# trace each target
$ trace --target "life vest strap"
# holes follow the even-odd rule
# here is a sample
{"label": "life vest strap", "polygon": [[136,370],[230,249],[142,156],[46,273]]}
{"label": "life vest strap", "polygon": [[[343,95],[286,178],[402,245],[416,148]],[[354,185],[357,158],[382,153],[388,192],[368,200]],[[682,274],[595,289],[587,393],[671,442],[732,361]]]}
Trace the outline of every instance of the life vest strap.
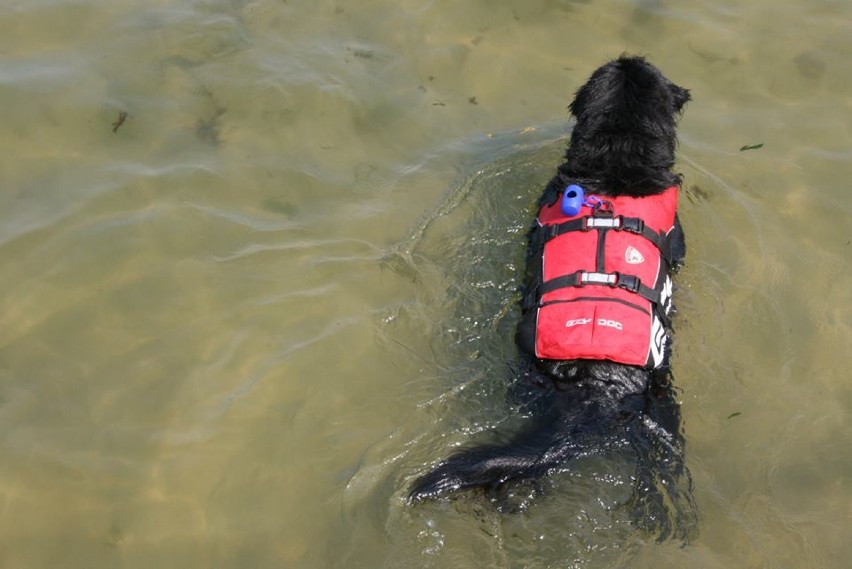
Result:
{"label": "life vest strap", "polygon": [[574,231],[605,230],[612,229],[618,231],[626,231],[640,235],[649,241],[658,249],[665,260],[670,266],[672,262],[670,241],[667,235],[661,232],[657,232],[647,227],[641,218],[620,216],[608,217],[586,216],[560,223],[543,226],[535,244],[537,249],[543,247],[545,243],[565,233]]}
{"label": "life vest strap", "polygon": [[661,292],[642,284],[638,276],[621,273],[607,273],[578,271],[576,272],[551,279],[541,284],[538,288],[536,296],[539,305],[544,295],[559,289],[573,286],[602,285],[621,288],[634,293],[656,305],[661,305]]}

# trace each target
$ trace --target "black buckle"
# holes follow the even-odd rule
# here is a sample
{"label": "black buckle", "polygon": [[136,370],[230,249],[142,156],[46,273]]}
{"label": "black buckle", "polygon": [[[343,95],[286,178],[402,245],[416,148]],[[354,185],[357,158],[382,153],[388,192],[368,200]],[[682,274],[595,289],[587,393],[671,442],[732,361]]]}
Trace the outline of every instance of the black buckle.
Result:
{"label": "black buckle", "polygon": [[549,241],[549,240],[553,239],[559,235],[559,231],[558,224],[551,224],[546,226],[545,242]]}
{"label": "black buckle", "polygon": [[620,222],[620,226],[619,230],[623,230],[638,234],[642,233],[644,229],[644,221],[640,218],[619,216]]}
{"label": "black buckle", "polygon": [[641,280],[634,275],[627,275],[619,273],[616,282],[615,286],[626,289],[631,292],[637,292],[640,288],[641,284]]}

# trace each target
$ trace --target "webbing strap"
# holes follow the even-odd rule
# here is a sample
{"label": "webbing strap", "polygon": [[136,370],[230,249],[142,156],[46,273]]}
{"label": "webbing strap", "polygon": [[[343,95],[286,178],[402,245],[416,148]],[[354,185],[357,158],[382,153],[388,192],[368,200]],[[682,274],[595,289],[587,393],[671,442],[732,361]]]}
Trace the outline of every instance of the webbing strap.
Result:
{"label": "webbing strap", "polygon": [[634,293],[656,305],[661,304],[661,292],[642,284],[640,279],[634,275],[619,273],[605,273],[578,271],[576,272],[551,279],[543,283],[538,288],[536,301],[540,303],[543,296],[558,289],[575,286],[594,285],[602,285],[621,288]]}
{"label": "webbing strap", "polygon": [[594,229],[606,230],[611,229],[618,231],[626,231],[640,235],[652,243],[660,252],[662,256],[670,265],[672,260],[670,243],[667,235],[661,232],[657,232],[647,227],[641,218],[620,216],[610,217],[605,217],[584,216],[584,217],[570,220],[565,222],[543,226],[539,238],[541,242],[535,245],[543,247],[546,242],[568,232],[575,231],[588,231]]}

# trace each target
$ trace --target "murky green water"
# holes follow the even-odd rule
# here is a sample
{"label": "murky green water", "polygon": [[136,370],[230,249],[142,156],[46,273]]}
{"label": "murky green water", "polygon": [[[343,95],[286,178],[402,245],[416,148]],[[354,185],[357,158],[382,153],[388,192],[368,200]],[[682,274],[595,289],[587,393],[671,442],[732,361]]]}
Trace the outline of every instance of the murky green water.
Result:
{"label": "murky green water", "polygon": [[[842,568],[852,556],[852,387],[849,376],[852,310],[849,164],[852,157],[852,6],[847,1],[749,2],[584,1],[352,2],[245,0],[176,1],[8,0],[0,7],[0,441],[0,568],[559,567]],[[568,130],[566,107],[572,93],[595,67],[623,51],[645,54],[694,95],[682,123],[679,167],[686,177],[681,212],[689,243],[688,265],[679,276],[675,369],[700,520],[700,536],[689,546],[661,545],[625,528],[618,489],[599,482],[612,462],[585,463],[524,515],[499,514],[474,499],[406,508],[403,488],[428,464],[484,431],[513,421],[504,396],[515,354],[512,338],[524,234],[537,195],[560,158]]]}

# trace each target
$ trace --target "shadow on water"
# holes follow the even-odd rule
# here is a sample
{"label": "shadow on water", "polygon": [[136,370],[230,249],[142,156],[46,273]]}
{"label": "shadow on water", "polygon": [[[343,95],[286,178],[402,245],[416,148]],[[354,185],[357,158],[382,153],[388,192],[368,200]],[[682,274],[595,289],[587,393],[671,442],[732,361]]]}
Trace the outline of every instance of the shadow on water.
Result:
{"label": "shadow on water", "polygon": [[[335,557],[341,567],[372,555],[356,544],[383,541],[385,547],[372,548],[375,566],[503,566],[507,567],[602,566],[624,562],[636,546],[660,536],[660,508],[647,497],[653,495],[686,517],[679,521],[695,529],[694,509],[688,487],[639,495],[634,490],[639,483],[656,487],[690,485],[679,450],[650,442],[642,449],[627,437],[617,439],[605,454],[583,455],[552,476],[510,487],[499,494],[469,493],[412,507],[404,503],[410,481],[460,446],[520,430],[552,403],[542,400],[547,394],[524,387],[513,336],[519,313],[517,305],[526,247],[525,234],[534,215],[536,200],[562,154],[565,142],[551,139],[533,147],[518,149],[484,166],[447,192],[442,201],[385,257],[386,268],[416,284],[417,298],[383,333],[389,340],[404,330],[421,330],[416,346],[388,340],[388,348],[415,359],[431,371],[407,384],[419,403],[408,424],[367,451],[347,487],[341,530],[332,549],[344,553]],[[639,454],[645,454],[645,463],[671,461],[671,469],[660,471],[636,465]],[[644,523],[649,531],[636,531]]]}

